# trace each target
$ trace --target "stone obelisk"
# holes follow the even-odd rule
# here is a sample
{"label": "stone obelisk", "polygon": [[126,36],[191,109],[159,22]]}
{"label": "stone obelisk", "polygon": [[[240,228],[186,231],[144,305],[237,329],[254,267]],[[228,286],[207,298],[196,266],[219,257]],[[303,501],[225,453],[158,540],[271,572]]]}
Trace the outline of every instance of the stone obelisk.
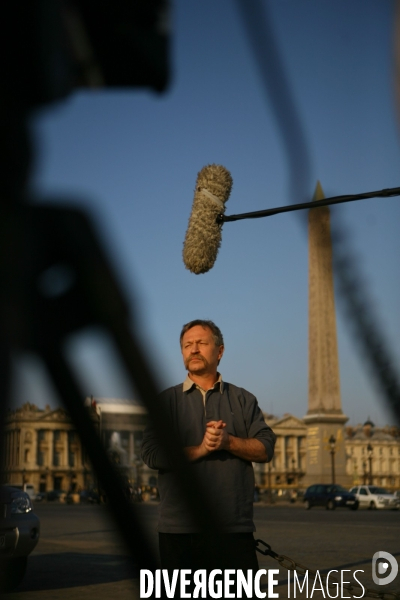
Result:
{"label": "stone obelisk", "polygon": [[[351,485],[351,478],[346,475],[346,461],[344,441],[344,425],[348,418],[342,412],[341,403],[335,309],[332,259],[332,246],[330,228],[330,212],[328,207],[323,206],[309,210],[309,377],[308,411],[304,419],[307,426],[307,448],[305,485],[316,483],[331,483],[334,477],[336,484]],[[318,181],[313,200],[317,202],[325,197]]]}

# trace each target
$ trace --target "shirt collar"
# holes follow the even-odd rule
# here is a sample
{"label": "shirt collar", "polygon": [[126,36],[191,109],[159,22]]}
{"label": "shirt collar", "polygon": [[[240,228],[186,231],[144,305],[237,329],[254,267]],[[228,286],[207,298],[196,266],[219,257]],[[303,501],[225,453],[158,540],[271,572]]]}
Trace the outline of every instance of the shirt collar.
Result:
{"label": "shirt collar", "polygon": [[[194,386],[199,387],[188,375],[183,383],[183,392],[188,392]],[[218,384],[221,395],[223,393],[224,387],[224,381],[223,383],[222,377],[220,373],[217,373],[218,377],[218,378],[213,387],[214,389]]]}

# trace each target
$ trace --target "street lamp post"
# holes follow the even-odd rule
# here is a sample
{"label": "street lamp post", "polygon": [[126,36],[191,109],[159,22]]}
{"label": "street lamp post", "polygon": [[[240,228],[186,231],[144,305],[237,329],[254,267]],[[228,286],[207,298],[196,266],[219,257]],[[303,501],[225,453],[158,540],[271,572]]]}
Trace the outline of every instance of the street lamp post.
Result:
{"label": "street lamp post", "polygon": [[332,484],[335,484],[335,457],[336,439],[333,434],[332,434],[329,439],[330,449],[331,458],[331,462]]}
{"label": "street lamp post", "polygon": [[371,444],[369,443],[367,447],[367,451],[369,464],[369,485],[372,485],[373,481],[372,480],[372,463],[373,449]]}
{"label": "street lamp post", "polygon": [[367,466],[365,460],[363,463],[363,484],[366,485],[367,481]]}

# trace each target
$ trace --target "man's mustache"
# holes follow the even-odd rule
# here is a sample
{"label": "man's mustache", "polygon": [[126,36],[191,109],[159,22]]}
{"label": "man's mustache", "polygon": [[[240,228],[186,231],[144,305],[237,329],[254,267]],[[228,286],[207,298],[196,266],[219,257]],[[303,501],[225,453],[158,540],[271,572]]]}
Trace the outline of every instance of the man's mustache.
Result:
{"label": "man's mustache", "polygon": [[200,360],[204,363],[202,364],[207,364],[207,362],[205,358],[203,356],[199,355],[195,355],[190,357],[186,360],[185,364],[186,368],[193,359]]}

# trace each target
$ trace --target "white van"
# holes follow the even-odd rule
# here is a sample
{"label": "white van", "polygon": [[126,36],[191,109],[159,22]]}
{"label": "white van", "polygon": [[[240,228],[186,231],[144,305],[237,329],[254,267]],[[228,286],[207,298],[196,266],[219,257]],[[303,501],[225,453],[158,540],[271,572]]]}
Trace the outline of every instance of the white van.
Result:
{"label": "white van", "polygon": [[26,483],[25,485],[24,483],[23,489],[29,496],[31,500],[34,500],[36,496],[36,494],[35,489],[33,484]]}

